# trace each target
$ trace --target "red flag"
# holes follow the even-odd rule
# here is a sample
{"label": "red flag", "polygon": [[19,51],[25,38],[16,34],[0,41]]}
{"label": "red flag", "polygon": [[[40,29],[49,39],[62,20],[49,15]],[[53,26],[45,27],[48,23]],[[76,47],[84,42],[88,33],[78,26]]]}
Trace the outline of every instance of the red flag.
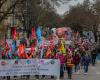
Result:
{"label": "red flag", "polygon": [[51,51],[54,47],[54,44],[53,40],[50,40],[50,45]]}
{"label": "red flag", "polygon": [[32,44],[30,52],[32,53],[30,54],[34,54],[35,50],[35,46],[36,45]]}
{"label": "red flag", "polygon": [[17,34],[16,29],[16,27],[13,27],[12,30],[12,39],[16,39]]}
{"label": "red flag", "polygon": [[22,59],[26,56],[24,55],[25,53],[25,45],[21,44],[19,46],[19,57]]}
{"label": "red flag", "polygon": [[3,39],[2,37],[1,44],[4,45],[5,41],[4,37]]}
{"label": "red flag", "polygon": [[6,49],[10,48],[9,47],[8,43],[6,41]]}
{"label": "red flag", "polygon": [[51,53],[51,49],[49,48],[48,47],[46,54],[46,58],[49,58]]}
{"label": "red flag", "polygon": [[32,28],[32,33],[31,38],[36,38],[36,34],[35,27]]}

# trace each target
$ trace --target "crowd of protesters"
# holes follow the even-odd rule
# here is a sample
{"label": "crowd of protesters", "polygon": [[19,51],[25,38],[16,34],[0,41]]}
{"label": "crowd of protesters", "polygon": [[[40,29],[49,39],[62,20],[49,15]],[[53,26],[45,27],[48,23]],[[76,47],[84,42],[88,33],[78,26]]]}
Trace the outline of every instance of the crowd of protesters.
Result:
{"label": "crowd of protesters", "polygon": [[[97,50],[95,48],[96,43],[92,43],[90,40],[85,37],[79,37],[79,34],[74,36],[73,35],[72,33],[70,36],[72,37],[69,37],[74,39],[71,39],[71,43],[69,44],[66,43],[66,41],[67,39],[61,37],[56,38],[57,43],[55,44],[54,40],[55,36],[51,35],[50,34],[48,39],[47,40],[44,36],[43,40],[44,40],[42,47],[41,45],[38,45],[38,42],[36,38],[30,39],[27,38],[23,36],[22,37],[19,42],[18,44],[18,41],[16,39],[12,39],[12,43],[10,44],[4,42],[4,45],[2,41],[3,46],[2,44],[2,50],[0,52],[1,57],[2,55],[2,59],[28,59],[35,58],[52,59],[59,59],[60,61],[60,78],[63,78],[64,76],[64,69],[66,69],[68,74],[68,78],[71,79],[72,77],[72,75],[73,71],[77,73],[78,73],[80,69],[84,70],[84,73],[85,75],[88,74],[89,65],[92,64],[94,67],[96,62]],[[49,45],[45,44],[48,42],[46,41],[49,41]],[[27,47],[31,48],[28,50],[26,50]],[[63,35],[68,35],[68,34],[69,33],[65,34]]]}

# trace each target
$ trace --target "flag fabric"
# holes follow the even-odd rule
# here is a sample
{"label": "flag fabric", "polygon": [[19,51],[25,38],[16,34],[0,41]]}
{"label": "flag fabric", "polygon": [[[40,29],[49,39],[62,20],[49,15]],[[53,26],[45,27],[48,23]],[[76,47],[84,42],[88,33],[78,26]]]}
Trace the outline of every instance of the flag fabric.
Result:
{"label": "flag fabric", "polygon": [[36,37],[36,31],[34,26],[32,29],[31,39],[35,39]]}
{"label": "flag fabric", "polygon": [[12,43],[12,52],[15,52],[16,46],[16,42],[14,40]]}
{"label": "flag fabric", "polygon": [[21,44],[19,46],[19,54],[18,54],[21,59],[22,59],[26,56],[24,55],[25,53],[25,45]]}
{"label": "flag fabric", "polygon": [[9,48],[10,48],[8,52],[9,59],[12,59],[12,45],[10,43]]}
{"label": "flag fabric", "polygon": [[33,45],[32,44],[31,49],[30,51],[32,55],[34,54],[35,50],[35,46]]}
{"label": "flag fabric", "polygon": [[51,53],[51,49],[49,48],[48,47],[46,54],[46,58],[49,58]]}
{"label": "flag fabric", "polygon": [[17,38],[17,34],[16,27],[13,27],[12,30],[12,39],[16,39]]}
{"label": "flag fabric", "polygon": [[1,43],[3,46],[5,44],[5,40],[6,39],[2,38]]}
{"label": "flag fabric", "polygon": [[41,32],[41,28],[38,26],[36,30],[36,34],[38,41],[39,45],[42,44],[42,39]]}
{"label": "flag fabric", "polygon": [[62,40],[61,43],[61,49],[63,54],[67,54],[66,53],[65,43],[64,42],[66,41]]}
{"label": "flag fabric", "polygon": [[54,48],[54,42],[53,38],[50,38],[50,47],[52,51]]}
{"label": "flag fabric", "polygon": [[7,42],[6,43],[5,47],[6,49],[7,51],[9,47],[9,46]]}

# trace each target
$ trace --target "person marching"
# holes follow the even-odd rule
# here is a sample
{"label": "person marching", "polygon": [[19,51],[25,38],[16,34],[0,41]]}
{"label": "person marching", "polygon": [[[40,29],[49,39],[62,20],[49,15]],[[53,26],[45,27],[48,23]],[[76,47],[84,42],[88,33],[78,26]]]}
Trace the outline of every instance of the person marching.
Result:
{"label": "person marching", "polygon": [[66,63],[66,67],[68,75],[68,79],[72,79],[72,69],[74,65],[73,63],[73,59],[71,54],[68,54],[67,56]]}
{"label": "person marching", "polygon": [[80,54],[79,56],[78,52],[75,52],[74,57],[73,55],[73,60],[75,67],[75,72],[78,72],[79,68],[80,58]]}
{"label": "person marching", "polygon": [[88,75],[88,68],[91,61],[91,58],[89,54],[85,53],[85,57],[84,55],[83,59],[84,71],[85,76],[87,73]]}
{"label": "person marching", "polygon": [[63,54],[59,51],[58,52],[56,58],[60,60],[60,78],[63,78],[64,76],[64,66],[65,58]]}

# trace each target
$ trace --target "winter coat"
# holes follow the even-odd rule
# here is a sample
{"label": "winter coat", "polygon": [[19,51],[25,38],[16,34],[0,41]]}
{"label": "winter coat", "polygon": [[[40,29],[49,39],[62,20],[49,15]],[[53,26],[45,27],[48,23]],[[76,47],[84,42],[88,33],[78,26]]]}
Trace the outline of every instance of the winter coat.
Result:
{"label": "winter coat", "polygon": [[80,60],[80,56],[79,55],[75,55],[73,58],[73,61],[75,65],[79,64]]}
{"label": "winter coat", "polygon": [[85,55],[83,58],[83,64],[87,66],[90,64],[91,58],[89,55]]}

